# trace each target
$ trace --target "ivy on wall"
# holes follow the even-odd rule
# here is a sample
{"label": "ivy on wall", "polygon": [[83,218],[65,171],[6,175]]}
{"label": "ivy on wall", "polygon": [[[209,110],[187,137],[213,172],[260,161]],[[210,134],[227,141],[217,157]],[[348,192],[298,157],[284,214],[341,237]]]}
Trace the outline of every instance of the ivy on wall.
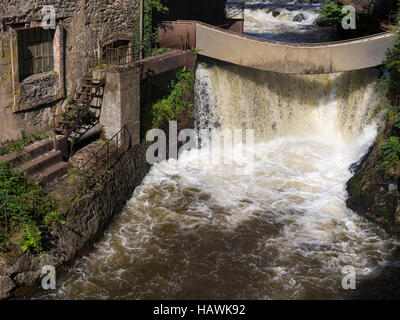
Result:
{"label": "ivy on wall", "polygon": [[144,9],[143,32],[143,43],[141,43],[140,34],[140,13],[138,13],[134,30],[134,42],[136,50],[135,51],[135,58],[139,60],[141,51],[144,59],[145,58],[152,56],[155,48],[155,43],[158,42],[158,28],[153,26],[153,12],[156,11],[161,13],[165,13],[169,10],[158,0],[147,0]]}

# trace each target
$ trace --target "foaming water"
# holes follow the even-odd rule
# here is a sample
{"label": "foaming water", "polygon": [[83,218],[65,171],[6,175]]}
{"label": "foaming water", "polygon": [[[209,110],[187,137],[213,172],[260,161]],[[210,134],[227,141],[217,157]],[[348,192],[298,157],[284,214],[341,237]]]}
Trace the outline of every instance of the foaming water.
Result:
{"label": "foaming water", "polygon": [[[292,3],[256,2],[246,2],[244,17],[245,15],[244,31],[246,34],[271,40],[275,40],[289,42],[324,42],[336,40],[335,34],[331,28],[323,27],[316,25],[316,21],[319,15],[319,11],[321,7],[321,3],[313,4]],[[228,9],[233,5],[228,5]],[[236,11],[232,12],[237,15]]]}
{"label": "foaming water", "polygon": [[[252,150],[255,162],[251,165],[239,159],[230,165],[199,163],[198,159],[210,156],[207,148],[183,153],[179,160],[171,160],[155,165],[137,190],[121,215],[117,217],[103,238],[89,255],[76,262],[73,268],[58,279],[59,287],[56,293],[35,292],[32,298],[85,299],[91,298],[134,299],[322,299],[345,298],[349,296],[341,287],[343,266],[350,265],[356,267],[358,284],[380,273],[380,267],[389,261],[397,245],[383,231],[347,209],[345,183],[351,176],[349,166],[365,154],[376,135],[376,125],[366,122],[378,99],[372,89],[377,74],[372,70],[325,76],[288,76],[223,65],[210,65],[202,63],[196,71],[196,116],[198,128],[250,128],[255,130],[256,142]],[[245,170],[235,170],[238,166]]]}

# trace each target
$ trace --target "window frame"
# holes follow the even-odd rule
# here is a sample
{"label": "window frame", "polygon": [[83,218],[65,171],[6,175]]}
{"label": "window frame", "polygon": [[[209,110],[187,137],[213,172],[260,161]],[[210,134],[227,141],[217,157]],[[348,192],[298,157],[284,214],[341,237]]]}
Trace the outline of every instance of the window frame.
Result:
{"label": "window frame", "polygon": [[18,30],[19,68],[20,81],[30,76],[54,70],[54,38],[55,34],[54,30],[48,29],[39,28],[31,28]]}

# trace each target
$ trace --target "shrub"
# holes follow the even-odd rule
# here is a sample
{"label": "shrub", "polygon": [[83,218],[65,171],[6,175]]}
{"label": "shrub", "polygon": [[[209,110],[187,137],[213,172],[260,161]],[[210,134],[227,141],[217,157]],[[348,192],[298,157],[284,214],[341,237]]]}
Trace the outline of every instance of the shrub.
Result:
{"label": "shrub", "polygon": [[190,113],[193,105],[190,100],[191,91],[194,85],[194,72],[181,70],[177,74],[177,81],[171,81],[170,88],[171,92],[169,96],[165,98],[160,100],[152,106],[153,126],[156,127],[160,126],[164,121],[170,121],[176,119],[176,117],[186,111]]}
{"label": "shrub", "polygon": [[26,251],[30,251],[36,253],[38,253],[42,251],[41,242],[41,232],[37,226],[32,224],[25,224],[23,227],[19,242],[19,244],[21,248],[24,252]]}
{"label": "shrub", "polygon": [[26,147],[37,141],[38,141],[49,138],[54,134],[50,133],[45,133],[40,135],[36,135],[34,134],[28,135],[23,131],[21,131],[21,136],[17,141],[13,142],[9,148],[8,149],[4,149],[0,151],[0,155],[2,155],[6,154],[10,152],[19,152]]}
{"label": "shrub", "polygon": [[60,219],[60,215],[58,211],[49,211],[45,216],[43,222],[44,220],[44,224],[46,227],[50,227],[52,224],[57,223],[65,224],[65,221],[64,221]]}
{"label": "shrub", "polygon": [[384,80],[384,88],[387,89],[388,97],[393,103],[397,105],[399,101],[400,91],[400,32],[398,29],[396,32],[396,36],[394,40],[394,49],[387,51],[386,59],[384,65],[384,70],[388,72],[388,76]]}
{"label": "shrub", "polygon": [[162,12],[167,12],[168,8],[163,5],[160,0],[148,0],[144,8],[143,34],[143,43],[141,43],[140,38],[140,18],[138,13],[134,30],[135,56],[136,60],[140,58],[140,52],[144,53],[143,54],[143,58],[149,57],[153,55],[153,44],[158,41],[158,28],[153,28],[153,11]]}
{"label": "shrub", "polygon": [[[38,183],[28,180],[24,173],[11,167],[11,165],[5,162],[0,162],[0,230],[3,230],[1,238],[3,242],[7,241],[9,235],[21,229],[22,231],[19,244],[23,250],[34,250],[31,252],[36,252],[40,247],[40,242],[39,240],[41,232],[41,227],[44,231],[47,222],[54,220],[56,206],[54,201],[49,199],[47,194]],[[7,220],[7,231],[6,227],[5,221]]]}
{"label": "shrub", "polygon": [[400,150],[400,141],[398,137],[391,136],[386,143],[382,145],[381,150],[385,159],[385,163],[389,166],[387,167],[392,167],[397,164],[399,160]]}
{"label": "shrub", "polygon": [[343,18],[347,15],[342,13],[342,11],[343,5],[339,3],[336,1],[329,1],[331,2],[327,2],[323,3],[318,20],[319,23],[329,24],[330,25],[334,25],[337,27],[341,27],[341,25]]}

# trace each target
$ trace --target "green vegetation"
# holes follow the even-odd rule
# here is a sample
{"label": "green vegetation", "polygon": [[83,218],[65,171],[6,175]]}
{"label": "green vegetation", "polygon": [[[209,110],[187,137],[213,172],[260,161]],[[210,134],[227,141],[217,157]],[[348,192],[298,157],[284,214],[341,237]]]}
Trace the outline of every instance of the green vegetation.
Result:
{"label": "green vegetation", "polygon": [[97,63],[95,67],[95,69],[104,69],[106,68],[106,64],[100,59],[99,60],[98,58]]}
{"label": "green vegetation", "polygon": [[19,152],[23,150],[23,149],[37,141],[40,141],[49,138],[53,136],[53,133],[46,133],[38,135],[33,134],[27,135],[26,135],[24,131],[21,131],[21,136],[17,141],[13,142],[9,148],[5,148],[0,151],[0,155],[9,154],[7,153],[14,152]]}
{"label": "green vegetation", "polygon": [[370,16],[373,12],[375,0],[363,1],[363,13],[356,13],[356,29],[351,29],[345,30],[342,26],[342,22],[343,18],[347,16],[349,12],[345,13],[341,13],[344,5],[338,1],[330,1],[323,3],[320,13],[319,17],[317,20],[317,24],[322,25],[330,25],[335,26],[338,36],[342,39],[346,39],[363,36],[376,33],[380,31],[379,25],[373,21]]}
{"label": "green vegetation", "polygon": [[392,136],[381,146],[381,151],[385,159],[383,163],[381,163],[381,168],[383,168],[387,169],[394,166],[398,164],[400,152],[400,141],[398,137]]}
{"label": "green vegetation", "polygon": [[162,125],[165,121],[175,120],[177,116],[181,114],[186,111],[191,114],[193,105],[191,102],[191,92],[193,88],[194,84],[194,72],[190,71],[180,70],[176,76],[177,80],[172,80],[170,86],[170,94],[166,97],[153,104],[152,109],[153,127],[158,127]]}
{"label": "green vegetation", "polygon": [[176,80],[176,74],[178,70],[170,70],[170,71],[154,76],[150,76],[141,82],[141,95],[140,100],[141,104],[140,117],[140,124],[141,126],[140,131],[141,139],[143,139],[148,131],[153,128],[153,121],[152,108],[154,104],[165,97],[170,95],[170,85],[172,80]]}
{"label": "green vegetation", "polygon": [[56,210],[55,202],[49,198],[47,194],[38,183],[28,180],[24,173],[18,170],[13,168],[7,162],[0,162],[0,246],[10,242],[10,238],[16,234],[20,234],[16,243],[21,247],[23,251],[29,251],[36,254],[42,250],[41,237],[42,233],[52,225],[50,224],[61,222]]}
{"label": "green vegetation", "polygon": [[329,1],[331,2],[327,2],[323,3],[318,20],[319,23],[329,24],[330,25],[334,25],[338,28],[342,28],[341,27],[342,20],[346,15],[342,13],[343,4],[340,3],[336,1]]}
{"label": "green vegetation", "polygon": [[[383,77],[378,84],[378,89],[386,93],[387,100],[385,104],[379,106],[373,115],[383,114],[392,126],[391,134],[381,146],[381,153],[382,161],[376,165],[376,170],[386,172],[396,167],[400,158],[400,106],[399,102],[400,92],[400,28],[395,29],[396,36],[394,40],[394,48],[388,51],[385,63],[383,68],[387,75]],[[399,14],[396,21],[400,21]]]}
{"label": "green vegetation", "polygon": [[143,59],[152,56],[155,52],[154,44],[158,41],[158,28],[153,27],[153,13],[154,11],[166,13],[169,9],[163,5],[160,0],[148,0],[144,8],[143,34],[143,44],[141,43],[140,36],[140,17],[138,13],[136,21],[134,32],[134,42],[136,50],[135,53],[135,58],[140,60],[140,53],[143,52]]}

